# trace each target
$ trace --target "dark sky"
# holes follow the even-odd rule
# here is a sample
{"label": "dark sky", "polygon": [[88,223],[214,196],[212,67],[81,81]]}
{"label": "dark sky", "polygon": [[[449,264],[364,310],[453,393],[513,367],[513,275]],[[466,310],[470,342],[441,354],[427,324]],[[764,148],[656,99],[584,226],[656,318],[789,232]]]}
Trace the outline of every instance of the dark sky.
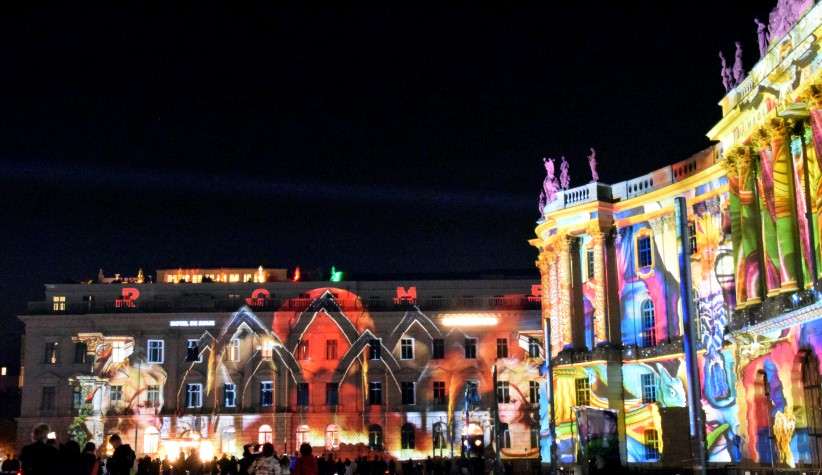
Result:
{"label": "dark sky", "polygon": [[364,273],[409,273],[531,268],[536,253],[526,243],[533,233],[543,156],[568,157],[574,185],[590,180],[585,157],[591,145],[599,151],[601,181],[616,182],[686,158],[709,144],[703,134],[720,118],[719,48],[733,58],[733,40],[743,40],[747,69],[757,56],[754,17],[765,15],[776,1],[722,2],[656,2],[544,2],[484,9],[438,5],[337,7],[272,7],[279,2],[219,7],[205,2],[132,8],[47,6],[35,1],[3,6],[0,22],[0,321],[9,329],[27,301],[42,298],[42,284],[94,277],[98,268],[131,275],[139,268],[224,265],[330,267]]}

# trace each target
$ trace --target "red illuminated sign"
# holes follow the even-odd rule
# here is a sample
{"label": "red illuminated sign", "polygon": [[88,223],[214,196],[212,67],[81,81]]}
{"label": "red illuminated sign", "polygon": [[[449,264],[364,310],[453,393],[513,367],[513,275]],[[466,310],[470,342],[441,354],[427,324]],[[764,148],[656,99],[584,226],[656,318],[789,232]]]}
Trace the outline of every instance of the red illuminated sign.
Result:
{"label": "red illuminated sign", "polygon": [[417,300],[417,289],[413,286],[406,289],[399,285],[396,289],[395,299],[394,300],[395,304],[416,304]]}
{"label": "red illuminated sign", "polygon": [[122,297],[115,299],[115,308],[136,308],[136,302],[140,295],[140,293],[138,289],[131,287],[121,288],[121,296]]}
{"label": "red illuminated sign", "polygon": [[267,289],[259,288],[252,291],[251,296],[245,299],[247,304],[252,307],[263,307],[265,304],[265,300],[270,299],[270,293]]}

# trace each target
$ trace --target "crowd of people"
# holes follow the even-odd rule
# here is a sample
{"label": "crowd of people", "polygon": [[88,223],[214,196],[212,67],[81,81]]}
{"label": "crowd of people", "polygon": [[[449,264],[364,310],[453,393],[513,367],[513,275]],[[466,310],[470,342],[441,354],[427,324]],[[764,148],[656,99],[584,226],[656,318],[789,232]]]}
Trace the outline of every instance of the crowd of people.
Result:
{"label": "crowd of people", "polygon": [[304,442],[300,447],[299,453],[278,455],[272,443],[244,445],[242,458],[238,458],[224,454],[219,458],[215,457],[210,461],[202,461],[197,451],[193,449],[186,453],[181,451],[175,460],[153,459],[147,455],[139,459],[129,445],[122,442],[119,434],[113,434],[108,438],[113,451],[109,457],[101,457],[94,443],[88,441],[82,449],[73,439],[58,445],[56,440],[48,437],[50,430],[48,425],[40,424],[32,431],[32,443],[25,446],[17,459],[9,455],[0,468],[4,474],[43,475],[63,474],[68,475],[184,475],[396,475],[442,475],[484,473],[469,459],[458,459],[452,463],[450,459],[434,459],[430,457],[424,460],[398,462],[386,454],[374,454],[370,456],[360,456],[353,459],[341,458],[330,451],[318,457],[313,455],[311,446]]}

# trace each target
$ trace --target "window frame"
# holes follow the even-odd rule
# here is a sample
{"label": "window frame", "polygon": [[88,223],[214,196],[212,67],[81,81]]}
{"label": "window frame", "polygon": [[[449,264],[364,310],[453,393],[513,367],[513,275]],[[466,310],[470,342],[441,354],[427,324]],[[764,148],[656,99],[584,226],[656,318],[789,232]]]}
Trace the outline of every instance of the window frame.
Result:
{"label": "window frame", "polygon": [[369,348],[368,360],[374,361],[383,359],[381,358],[382,348],[381,339],[377,338],[370,339],[368,344]]}
{"label": "window frame", "polygon": [[146,394],[145,405],[148,407],[160,407],[162,400],[162,386],[158,385],[146,385]]}
{"label": "window frame", "polygon": [[338,360],[338,343],[336,339],[326,339],[326,360]]}
{"label": "window frame", "polygon": [[475,337],[465,337],[464,346],[464,355],[465,359],[477,359],[477,353],[478,339]]}
{"label": "window frame", "polygon": [[528,358],[541,358],[541,345],[539,339],[531,336],[528,340]]}
{"label": "window frame", "polygon": [[[147,363],[154,364],[164,364],[164,351],[165,347],[164,343],[164,339],[148,339],[146,343],[147,355]],[[152,351],[156,351],[159,352],[159,358],[152,358]],[[159,343],[159,347],[152,348],[152,344],[156,344]]]}
{"label": "window frame", "polygon": [[640,375],[640,379],[642,391],[642,395],[641,399],[643,404],[653,403],[657,401],[656,380],[656,375],[652,373],[644,373]]}
{"label": "window frame", "polygon": [[339,384],[335,383],[326,383],[326,405],[335,407],[339,405]]}
{"label": "window frame", "polygon": [[656,335],[656,320],[655,309],[656,307],[652,299],[648,298],[641,302],[640,307],[641,329],[639,346],[644,347],[650,347],[655,346],[657,342]]}
{"label": "window frame", "polygon": [[383,405],[382,382],[380,381],[368,381],[368,402],[369,406],[379,406]]}
{"label": "window frame", "polygon": [[[273,381],[269,380],[260,381],[260,401],[260,407],[272,407],[274,402],[273,395],[274,397],[274,390]],[[267,395],[267,398],[263,397]]]}
{"label": "window frame", "polygon": [[308,407],[310,404],[310,390],[309,383],[301,382],[297,384],[297,406],[302,407]]}
{"label": "window frame", "polygon": [[41,393],[40,410],[47,412],[54,411],[56,407],[56,386],[52,385],[44,385],[41,389]]}
{"label": "window frame", "polygon": [[[186,383],[186,408],[191,409],[198,409],[203,407],[202,383]],[[193,398],[196,394],[196,405]]]}
{"label": "window frame", "polygon": [[[416,383],[413,381],[403,381],[400,383],[401,395],[401,403],[404,405],[416,405]],[[410,403],[406,397],[407,394],[410,394]],[[407,393],[407,390],[410,386],[410,393]]]}
{"label": "window frame", "polygon": [[65,312],[67,308],[67,299],[65,295],[52,295],[52,308],[53,312]]}
{"label": "window frame", "polygon": [[509,358],[508,344],[508,340],[507,336],[502,338],[496,338],[496,355],[497,359],[505,358]]}
{"label": "window frame", "polygon": [[511,402],[510,393],[510,386],[511,386],[509,381],[497,381],[495,391],[498,404],[508,404]]}
{"label": "window frame", "polygon": [[74,343],[74,357],[73,364],[88,364],[88,349],[87,344],[83,341],[78,341]]}
{"label": "window frame", "polygon": [[[408,361],[409,360],[414,360],[414,350],[415,342],[414,338],[407,337],[400,339],[400,360]],[[408,350],[408,353],[405,351]]]}
{"label": "window frame", "polygon": [[228,355],[228,362],[239,362],[240,358],[240,338],[233,338],[229,341],[228,350],[229,348]]}
{"label": "window frame", "polygon": [[[447,389],[444,381],[432,381],[432,401],[434,405],[444,405],[448,403],[448,398]],[[441,392],[441,397],[438,397],[438,392]]]}
{"label": "window frame", "polygon": [[[236,383],[223,383],[223,408],[236,408],[237,396],[236,387]],[[232,396],[229,400],[229,393]]]}
{"label": "window frame", "polygon": [[441,338],[433,338],[432,341],[432,355],[431,359],[437,359],[437,360],[445,358],[445,339]]}
{"label": "window frame", "polygon": [[[643,228],[636,232],[634,239],[635,269],[640,276],[645,276],[650,275],[654,265],[654,243],[652,231],[648,228]],[[643,244],[647,242],[647,250]]]}
{"label": "window frame", "polygon": [[[199,339],[194,339],[188,338],[186,341],[186,357],[185,361],[191,363],[202,363],[203,361],[202,351],[200,350],[199,343]],[[197,351],[197,359],[189,360],[188,355],[189,357],[189,351],[194,347]],[[194,345],[191,344],[194,343]]]}
{"label": "window frame", "polygon": [[[110,385],[108,393],[110,403],[119,402],[123,402],[123,385]],[[117,397],[113,397],[116,393]]]}
{"label": "window frame", "polygon": [[575,378],[574,385],[575,383],[575,402],[577,406],[590,406],[590,379],[586,376],[579,378]]}

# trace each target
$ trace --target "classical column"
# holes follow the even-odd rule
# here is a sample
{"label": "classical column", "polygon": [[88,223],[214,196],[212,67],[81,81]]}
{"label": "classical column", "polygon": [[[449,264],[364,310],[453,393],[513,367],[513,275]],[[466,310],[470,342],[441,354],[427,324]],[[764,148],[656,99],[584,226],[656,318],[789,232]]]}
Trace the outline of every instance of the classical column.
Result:
{"label": "classical column", "polygon": [[606,294],[605,253],[605,234],[597,230],[591,234],[593,255],[594,259],[594,313],[593,318],[594,346],[601,342],[608,341],[605,322],[606,316]]}
{"label": "classical column", "polygon": [[758,195],[758,206],[760,210],[760,234],[762,238],[763,269],[765,288],[768,297],[780,294],[781,282],[781,275],[779,271],[780,259],[776,224],[777,220],[776,203],[774,185],[774,156],[771,146],[770,131],[763,127],[753,135],[752,140],[759,155],[759,166],[756,175],[756,184]]}
{"label": "classical column", "polygon": [[572,277],[571,272],[570,245],[569,239],[566,235],[557,239],[557,270],[558,291],[557,300],[555,300],[556,309],[553,313],[558,320],[558,332],[560,336],[559,350],[573,343],[571,304],[571,281]]}
{"label": "classical column", "polygon": [[771,131],[771,148],[773,164],[773,181],[774,207],[776,219],[777,245],[779,260],[779,271],[781,279],[781,291],[787,292],[798,290],[798,258],[795,206],[795,197],[793,181],[791,150],[789,132],[786,122],[781,119],[772,119],[769,124]]}

